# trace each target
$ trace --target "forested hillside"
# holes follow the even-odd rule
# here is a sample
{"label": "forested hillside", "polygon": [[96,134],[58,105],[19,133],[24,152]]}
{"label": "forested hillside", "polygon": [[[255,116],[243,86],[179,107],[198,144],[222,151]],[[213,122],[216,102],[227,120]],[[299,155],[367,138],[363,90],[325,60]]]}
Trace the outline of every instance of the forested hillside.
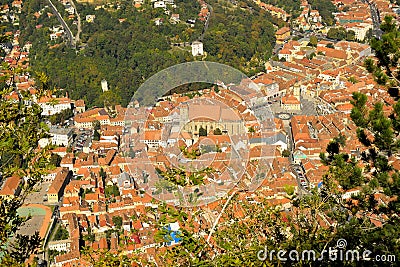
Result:
{"label": "forested hillside", "polygon": [[[105,97],[111,102],[126,105],[135,91],[145,79],[168,66],[193,60],[190,47],[182,47],[170,46],[174,43],[191,42],[200,38],[204,25],[197,17],[201,5],[196,1],[176,1],[177,7],[171,12],[179,12],[181,22],[176,24],[169,23],[170,15],[166,15],[163,9],[146,4],[137,10],[130,2],[122,2],[119,8],[108,7],[97,9],[92,5],[79,4],[77,7],[82,19],[81,47],[75,51],[59,40],[49,41],[49,28],[59,24],[54,16],[43,15],[50,11],[44,8],[44,3],[38,0],[32,0],[25,5],[23,11],[28,18],[22,26],[27,29],[23,37],[33,43],[31,62],[36,71],[43,71],[49,75],[55,87],[65,89],[73,99],[84,99],[89,106],[102,106]],[[213,8],[209,26],[203,41],[206,54],[202,59],[225,63],[240,69],[250,75],[259,72],[270,55],[275,42],[273,22],[277,24],[281,23],[259,8],[251,1],[245,1],[241,6],[222,1],[210,1]],[[111,92],[102,93],[100,83],[102,79],[107,79]],[[195,27],[190,27],[185,21],[190,18],[196,18]],[[86,15],[95,15],[94,22],[89,23],[85,21]],[[44,11],[40,18],[33,15],[40,10]],[[155,25],[156,18],[164,22],[160,25]]]}

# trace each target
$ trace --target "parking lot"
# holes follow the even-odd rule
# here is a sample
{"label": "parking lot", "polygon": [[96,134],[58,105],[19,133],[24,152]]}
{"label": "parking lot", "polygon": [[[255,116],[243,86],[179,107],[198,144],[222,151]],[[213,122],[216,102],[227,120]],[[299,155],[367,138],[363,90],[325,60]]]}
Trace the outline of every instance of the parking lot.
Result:
{"label": "parking lot", "polygon": [[73,150],[74,152],[78,152],[82,151],[86,143],[90,143],[91,141],[92,135],[92,131],[90,130],[79,130],[79,131],[72,145]]}
{"label": "parking lot", "polygon": [[295,164],[291,166],[294,173],[296,176],[299,188],[301,188],[307,190],[311,187],[315,186],[314,185],[309,183],[309,182],[304,172],[303,171],[302,167],[299,165]]}

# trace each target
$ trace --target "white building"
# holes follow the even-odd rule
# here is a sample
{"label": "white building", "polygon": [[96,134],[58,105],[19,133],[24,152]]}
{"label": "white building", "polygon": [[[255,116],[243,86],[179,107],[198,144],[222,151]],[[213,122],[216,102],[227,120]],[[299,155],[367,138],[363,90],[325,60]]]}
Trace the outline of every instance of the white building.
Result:
{"label": "white building", "polygon": [[69,13],[69,15],[73,15],[75,13],[75,9],[71,6],[67,6],[65,9],[65,11]]}
{"label": "white building", "polygon": [[161,130],[146,130],[144,133],[143,139],[141,140],[140,141],[140,142],[145,144],[150,148],[166,147],[166,141],[162,140],[161,135]]}
{"label": "white building", "polygon": [[368,31],[373,28],[372,24],[366,23],[354,23],[350,26],[352,27],[347,27],[347,31],[351,30],[355,32],[355,39],[360,41],[364,40]]}
{"label": "white building", "polygon": [[101,87],[103,92],[109,91],[108,90],[108,84],[106,80],[104,78],[101,82]]}
{"label": "white building", "polygon": [[195,56],[202,56],[204,54],[203,47],[203,43],[199,41],[194,41],[192,44],[192,55]]}
{"label": "white building", "polygon": [[68,146],[71,144],[72,140],[73,130],[68,128],[65,128],[51,127],[49,133],[52,135],[51,140],[52,144],[59,146]]}
{"label": "white building", "polygon": [[41,138],[38,142],[39,147],[42,148],[46,147],[50,142],[49,138]]}
{"label": "white building", "polygon": [[69,251],[71,242],[71,240],[67,239],[66,240],[50,241],[48,244],[48,246],[49,250],[64,251]]}
{"label": "white building", "polygon": [[38,101],[39,106],[43,109],[41,115],[46,116],[50,116],[59,113],[64,110],[71,109],[72,105],[71,104],[71,100],[68,98],[43,98]]}
{"label": "white building", "polygon": [[86,15],[86,21],[89,23],[93,23],[96,16],[94,15]]}
{"label": "white building", "polygon": [[164,8],[165,10],[166,6],[166,3],[163,1],[158,1],[154,3],[154,8]]}

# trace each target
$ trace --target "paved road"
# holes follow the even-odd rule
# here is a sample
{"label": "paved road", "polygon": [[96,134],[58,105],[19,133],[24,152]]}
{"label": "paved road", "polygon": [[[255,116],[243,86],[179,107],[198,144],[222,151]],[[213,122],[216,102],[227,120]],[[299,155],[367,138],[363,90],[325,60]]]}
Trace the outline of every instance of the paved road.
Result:
{"label": "paved road", "polygon": [[81,19],[76,7],[76,6],[73,0],[70,2],[75,11],[75,13],[77,17],[78,24],[77,25],[77,33],[75,37],[75,43],[78,43],[80,39],[81,27]]}
{"label": "paved road", "polygon": [[56,16],[58,20],[61,24],[62,25],[69,40],[70,45],[73,47],[77,46],[76,45],[76,41],[75,43],[74,37],[71,30],[62,17],[55,6],[54,5],[51,0],[46,0],[48,1],[53,12]]}
{"label": "paved road", "polygon": [[380,19],[379,12],[373,2],[369,0],[360,0],[364,3],[368,4],[370,8],[371,16],[373,23],[373,35],[379,39],[380,39],[383,33],[383,32],[380,28],[381,21]]}
{"label": "paved road", "polygon": [[207,4],[207,6],[209,10],[209,14],[205,23],[203,30],[199,39],[201,41],[203,41],[204,36],[208,28],[210,19],[213,12],[213,9],[211,5]]}

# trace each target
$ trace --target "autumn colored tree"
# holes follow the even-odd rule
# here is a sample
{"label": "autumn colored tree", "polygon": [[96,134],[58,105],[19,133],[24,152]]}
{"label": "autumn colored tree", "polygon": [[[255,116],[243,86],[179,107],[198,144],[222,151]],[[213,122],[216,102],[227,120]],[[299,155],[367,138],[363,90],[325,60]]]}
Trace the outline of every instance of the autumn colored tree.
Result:
{"label": "autumn colored tree", "polygon": [[[30,93],[26,91],[18,91],[14,84],[13,80],[14,74],[18,74],[18,70],[10,67],[7,63],[1,66],[1,72],[7,74],[0,77],[0,165],[1,181],[3,182],[11,177],[20,177],[20,183],[21,193],[10,198],[0,198],[0,249],[0,264],[3,266],[24,266],[24,262],[38,249],[41,243],[41,239],[37,233],[31,236],[16,234],[23,224],[31,218],[27,217],[21,217],[17,211],[23,204],[26,197],[33,189],[36,184],[40,183],[42,175],[46,173],[49,164],[50,154],[44,149],[38,150],[38,141],[42,138],[46,136],[48,129],[41,117],[41,109],[39,105],[35,104]],[[42,74],[37,81],[37,98],[47,94],[48,86],[48,77]],[[18,99],[14,99],[9,97],[12,92],[18,92]],[[0,39],[4,39],[3,35]]]}

